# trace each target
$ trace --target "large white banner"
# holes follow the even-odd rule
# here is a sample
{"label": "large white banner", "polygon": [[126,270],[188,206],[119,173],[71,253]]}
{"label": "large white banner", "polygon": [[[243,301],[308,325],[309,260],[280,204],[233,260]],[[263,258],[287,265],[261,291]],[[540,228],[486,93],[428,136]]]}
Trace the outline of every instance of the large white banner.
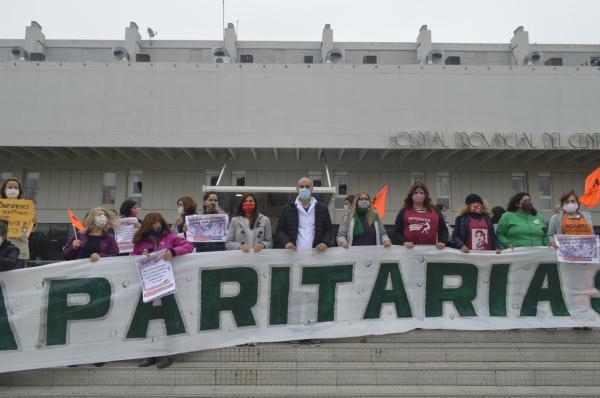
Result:
{"label": "large white banner", "polygon": [[600,327],[600,264],[557,263],[555,251],[545,247],[508,250],[498,255],[491,252],[475,252],[464,254],[452,249],[438,250],[432,247],[402,248],[365,247],[345,249],[330,249],[323,253],[312,251],[263,250],[259,253],[215,252],[192,254],[174,258],[173,263],[177,288],[175,294],[164,297],[158,302],[143,303],[134,257],[105,258],[95,264],[86,259],[59,263],[42,267],[0,273],[0,371],[7,371],[163,355],[256,342],[282,341],[310,338],[329,338],[402,332],[417,328],[484,330],[489,329],[540,328],[587,326]]}

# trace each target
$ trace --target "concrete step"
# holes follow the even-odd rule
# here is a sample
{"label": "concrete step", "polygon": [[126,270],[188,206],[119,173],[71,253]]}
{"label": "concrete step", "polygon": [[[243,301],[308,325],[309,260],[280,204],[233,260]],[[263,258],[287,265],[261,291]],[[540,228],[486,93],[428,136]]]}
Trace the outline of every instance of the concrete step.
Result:
{"label": "concrete step", "polygon": [[176,362],[169,368],[161,370],[154,368],[137,368],[134,362],[120,362],[107,364],[101,368],[90,366],[74,368],[58,368],[0,374],[0,386],[124,386],[139,386],[244,385],[253,386],[264,385],[299,386],[308,385],[335,386],[360,385],[364,386],[405,385],[438,385],[451,386],[470,385],[493,386],[596,386],[600,394],[600,362],[437,362],[403,363],[377,362],[366,363],[354,362],[231,362],[216,363],[200,362]]}
{"label": "concrete step", "polygon": [[562,343],[566,344],[575,343],[595,344],[600,342],[600,330],[575,330],[571,329],[524,329],[514,330],[480,331],[440,330],[415,330],[405,333],[345,338],[330,340],[322,340],[339,343],[359,343],[365,339],[371,343],[483,343]]}
{"label": "concrete step", "polygon": [[267,386],[160,386],[146,387],[142,386],[118,387],[95,386],[91,387],[8,387],[0,390],[0,397],[101,397],[167,397],[171,398],[229,396],[246,397],[374,397],[391,396],[412,398],[423,397],[542,397],[600,397],[597,387],[547,386],[519,387],[493,387],[467,385],[463,386],[413,386]]}
{"label": "concrete step", "polygon": [[511,344],[491,343],[409,343],[330,343],[326,342],[316,345],[296,345],[276,343],[270,344],[260,344],[255,347],[238,347],[201,351],[179,355],[177,360],[187,362],[219,362],[238,361],[261,362],[291,361],[356,362],[380,362],[475,361],[495,362],[502,361],[600,361],[600,344],[554,344],[516,343]]}

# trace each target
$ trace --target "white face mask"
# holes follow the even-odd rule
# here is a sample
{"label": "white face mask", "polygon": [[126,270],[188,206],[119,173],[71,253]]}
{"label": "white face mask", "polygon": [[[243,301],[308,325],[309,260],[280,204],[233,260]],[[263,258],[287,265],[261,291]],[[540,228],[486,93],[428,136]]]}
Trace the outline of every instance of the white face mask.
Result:
{"label": "white face mask", "polygon": [[101,216],[96,216],[94,220],[95,224],[97,227],[102,228],[105,226],[106,226],[107,222],[108,221],[106,216],[104,215],[99,215]]}
{"label": "white face mask", "polygon": [[563,205],[563,210],[568,213],[572,213],[578,210],[578,204],[576,203],[567,203]]}
{"label": "white face mask", "polygon": [[178,214],[182,215],[183,213],[184,215],[184,207],[180,206],[177,208]]}
{"label": "white face mask", "polygon": [[6,197],[10,199],[16,199],[19,197],[19,193],[20,193],[19,189],[11,188],[7,188],[5,191]]}

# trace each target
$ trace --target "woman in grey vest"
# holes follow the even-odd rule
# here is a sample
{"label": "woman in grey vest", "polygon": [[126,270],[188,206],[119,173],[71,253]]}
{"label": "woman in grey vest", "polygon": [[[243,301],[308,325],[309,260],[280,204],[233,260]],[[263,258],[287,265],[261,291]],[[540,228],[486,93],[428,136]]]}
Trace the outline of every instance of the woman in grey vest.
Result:
{"label": "woman in grey vest", "polygon": [[253,249],[256,253],[265,248],[273,248],[271,225],[269,218],[259,213],[256,197],[253,193],[243,195],[230,223],[228,233],[225,244],[226,250],[240,250],[244,252],[248,252]]}

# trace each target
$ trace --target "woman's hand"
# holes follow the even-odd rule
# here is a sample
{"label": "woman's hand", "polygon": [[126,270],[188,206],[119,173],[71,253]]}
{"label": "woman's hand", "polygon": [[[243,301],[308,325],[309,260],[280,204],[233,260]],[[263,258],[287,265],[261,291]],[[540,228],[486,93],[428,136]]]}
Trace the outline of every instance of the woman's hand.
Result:
{"label": "woman's hand", "polygon": [[171,261],[173,257],[170,250],[168,250],[164,253],[163,258],[164,260],[168,262],[170,262]]}
{"label": "woman's hand", "polygon": [[391,246],[392,244],[393,243],[389,240],[384,240],[383,242],[383,246],[386,248]]}
{"label": "woman's hand", "polygon": [[495,251],[496,254],[501,254],[502,253],[502,249],[497,248]]}
{"label": "woman's hand", "polygon": [[404,245],[405,247],[410,249],[413,248],[414,248],[415,244],[412,242],[405,242]]}
{"label": "woman's hand", "polygon": [[173,222],[172,227],[173,228],[177,228],[183,221],[184,220],[180,217],[176,217],[178,218]]}
{"label": "woman's hand", "polygon": [[77,239],[76,239],[74,240],[73,240],[72,244],[72,248],[75,250],[79,249],[81,245],[81,241]]}
{"label": "woman's hand", "polygon": [[101,257],[98,253],[93,253],[90,257],[91,262],[93,262],[93,263],[98,261],[102,258]]}
{"label": "woman's hand", "polygon": [[250,249],[249,248],[247,244],[243,244],[240,246],[240,250],[245,253],[248,253]]}
{"label": "woman's hand", "polygon": [[256,243],[254,247],[254,251],[257,253],[261,251],[261,250],[265,248],[265,246],[261,243]]}
{"label": "woman's hand", "polygon": [[548,248],[558,249],[558,245],[555,244],[557,243],[554,243],[550,242],[548,246],[550,247]]}
{"label": "woman's hand", "polygon": [[142,254],[145,256],[149,256],[149,251],[146,249],[145,249]]}
{"label": "woman's hand", "polygon": [[469,249],[466,245],[464,245],[460,248],[461,252],[465,253],[469,253],[470,250]]}
{"label": "woman's hand", "polygon": [[341,244],[340,242],[338,246],[343,248],[348,249],[349,246],[347,242],[342,242]]}
{"label": "woman's hand", "polygon": [[447,246],[442,242],[437,242],[436,244],[436,248],[439,250],[441,250],[445,248]]}
{"label": "woman's hand", "polygon": [[182,228],[183,232],[187,233],[188,229],[188,225],[186,224],[184,224]]}

